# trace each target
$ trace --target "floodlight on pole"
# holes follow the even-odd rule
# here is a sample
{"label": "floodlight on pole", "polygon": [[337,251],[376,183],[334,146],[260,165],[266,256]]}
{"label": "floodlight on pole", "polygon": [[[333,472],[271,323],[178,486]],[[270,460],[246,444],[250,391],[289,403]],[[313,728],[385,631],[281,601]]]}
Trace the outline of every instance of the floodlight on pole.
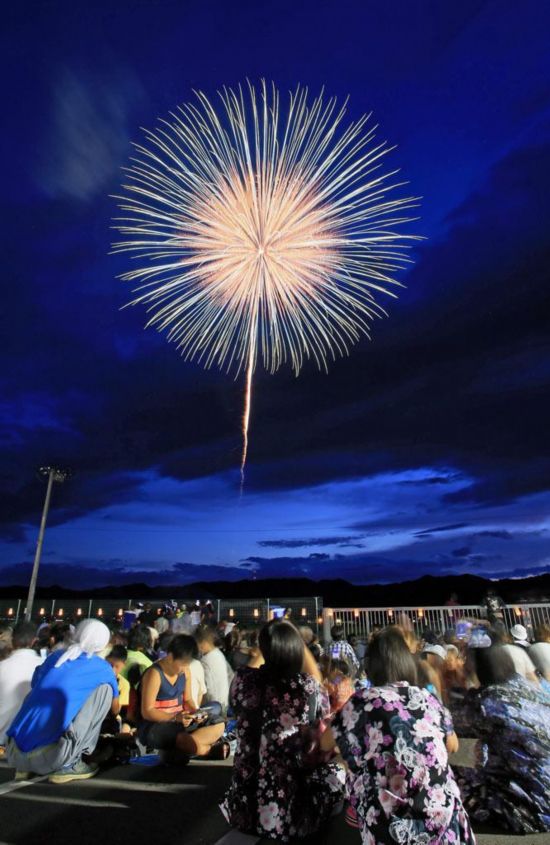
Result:
{"label": "floodlight on pole", "polygon": [[32,615],[32,611],[43,543],[46,523],[50,505],[52,490],[54,482],[62,483],[71,476],[71,471],[67,469],[62,469],[56,466],[43,466],[37,471],[40,477],[48,479],[46,494],[37,543],[27,601],[25,612],[25,620],[30,621]]}

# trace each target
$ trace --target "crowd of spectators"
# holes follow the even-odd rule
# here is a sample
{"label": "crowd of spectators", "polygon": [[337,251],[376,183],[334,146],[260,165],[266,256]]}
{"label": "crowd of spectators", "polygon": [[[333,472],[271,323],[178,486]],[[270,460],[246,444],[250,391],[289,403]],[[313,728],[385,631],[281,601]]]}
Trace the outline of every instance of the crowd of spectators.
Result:
{"label": "crowd of spectators", "polygon": [[[222,759],[234,754],[231,782],[220,809],[231,826],[245,833],[283,841],[314,835],[332,815],[344,811],[347,823],[360,829],[364,843],[433,843],[464,845],[475,842],[470,822],[489,822],[519,834],[550,831],[550,625],[539,627],[531,644],[525,627],[516,624],[508,633],[496,609],[488,625],[472,625],[458,637],[454,626],[441,636],[427,629],[419,637],[405,614],[365,638],[335,623],[329,642],[321,644],[311,627],[296,627],[289,618],[275,619],[258,629],[242,629],[231,621],[218,623],[212,606],[136,607],[110,626],[97,619],[44,623],[0,627],[0,745],[18,780],[46,774],[53,784],[91,778],[105,765],[153,753],[166,765],[187,765],[193,758]],[[448,755],[457,751],[461,737],[477,738],[475,767],[450,764]]]}

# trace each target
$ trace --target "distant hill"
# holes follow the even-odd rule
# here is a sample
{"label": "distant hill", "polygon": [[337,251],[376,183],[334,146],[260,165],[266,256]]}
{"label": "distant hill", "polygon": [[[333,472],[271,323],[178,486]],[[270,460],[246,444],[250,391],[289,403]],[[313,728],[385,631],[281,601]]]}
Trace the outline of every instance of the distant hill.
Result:
{"label": "distant hill", "polygon": [[[245,580],[234,582],[197,582],[192,584],[156,587],[138,583],[80,591],[68,590],[60,586],[38,587],[37,598],[142,598],[173,598],[177,599],[240,598],[322,596],[325,606],[354,607],[422,606],[444,604],[452,593],[456,593],[461,604],[478,604],[489,588],[493,588],[508,603],[522,601],[550,601],[550,572],[535,577],[494,581],[473,575],[447,576],[442,577],[428,576],[396,584],[355,585],[341,579],[315,581],[304,578]],[[0,588],[0,598],[21,598],[27,595],[27,585]]]}

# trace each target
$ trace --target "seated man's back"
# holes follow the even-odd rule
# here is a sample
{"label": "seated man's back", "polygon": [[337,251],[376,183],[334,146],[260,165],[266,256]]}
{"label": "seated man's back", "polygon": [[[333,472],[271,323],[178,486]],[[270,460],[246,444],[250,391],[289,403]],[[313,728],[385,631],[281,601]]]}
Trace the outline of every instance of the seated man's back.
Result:
{"label": "seated man's back", "polygon": [[36,627],[30,623],[23,622],[18,624],[13,633],[13,645],[15,649],[11,655],[0,662],[0,745],[4,745],[6,741],[6,732],[17,714],[24,700],[31,688],[31,682],[35,669],[45,661],[31,647],[36,637]]}

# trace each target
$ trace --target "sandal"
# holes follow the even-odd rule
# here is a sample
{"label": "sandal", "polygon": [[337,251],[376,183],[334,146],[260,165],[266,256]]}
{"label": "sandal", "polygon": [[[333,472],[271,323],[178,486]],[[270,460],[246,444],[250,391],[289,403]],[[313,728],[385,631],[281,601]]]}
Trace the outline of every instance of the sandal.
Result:
{"label": "sandal", "polygon": [[207,755],[202,759],[217,760],[224,760],[228,758],[230,753],[230,743],[223,739],[219,739],[210,749]]}
{"label": "sandal", "polygon": [[346,823],[351,827],[356,829],[360,829],[360,826],[357,813],[354,807],[348,805],[346,809],[344,818]]}

